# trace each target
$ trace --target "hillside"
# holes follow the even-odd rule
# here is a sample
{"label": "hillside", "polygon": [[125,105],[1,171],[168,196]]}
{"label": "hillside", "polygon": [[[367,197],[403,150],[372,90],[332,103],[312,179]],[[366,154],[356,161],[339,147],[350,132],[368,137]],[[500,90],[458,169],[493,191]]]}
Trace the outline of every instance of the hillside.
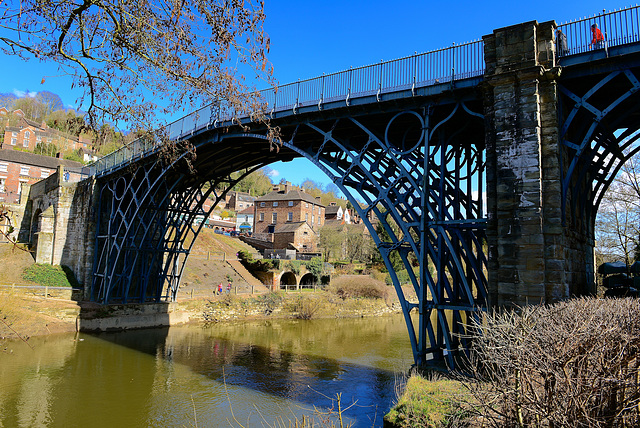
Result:
{"label": "hillside", "polygon": [[[203,229],[193,247],[192,253],[187,262],[183,276],[178,299],[194,297],[207,297],[213,294],[213,288],[222,282],[226,286],[229,281],[235,286],[244,286],[248,287],[247,282],[223,259],[235,259],[238,251],[243,250],[255,252],[253,248],[233,237],[216,234],[210,229]],[[31,253],[15,248],[12,244],[4,243],[0,245],[0,259],[4,268],[0,270],[0,284],[11,285],[37,285],[32,282],[22,279],[22,273],[25,268],[35,263],[34,259]],[[209,260],[206,259],[209,252]]]}

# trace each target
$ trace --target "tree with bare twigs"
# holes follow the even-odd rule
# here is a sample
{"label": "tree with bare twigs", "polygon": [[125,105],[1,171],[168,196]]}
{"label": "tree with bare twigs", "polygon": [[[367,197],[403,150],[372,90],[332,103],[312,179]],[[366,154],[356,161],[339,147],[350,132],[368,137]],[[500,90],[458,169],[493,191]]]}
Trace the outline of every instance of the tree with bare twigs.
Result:
{"label": "tree with bare twigs", "polygon": [[182,109],[190,109],[214,102],[216,109],[266,121],[259,95],[242,75],[251,71],[258,79],[272,83],[272,68],[266,58],[270,40],[263,30],[265,16],[262,2],[235,0],[230,1],[202,0],[24,0],[3,2],[0,11],[0,52],[30,60],[56,63],[61,71],[72,77],[73,85],[82,89],[81,103],[85,110],[88,125],[96,131],[105,123],[132,124],[150,130],[158,128],[157,114],[170,115]]}
{"label": "tree with bare twigs", "polygon": [[640,155],[636,155],[628,160],[622,167],[603,198],[598,214],[596,225],[596,254],[600,257],[599,263],[611,261],[620,261],[630,264],[639,256],[640,240]]}

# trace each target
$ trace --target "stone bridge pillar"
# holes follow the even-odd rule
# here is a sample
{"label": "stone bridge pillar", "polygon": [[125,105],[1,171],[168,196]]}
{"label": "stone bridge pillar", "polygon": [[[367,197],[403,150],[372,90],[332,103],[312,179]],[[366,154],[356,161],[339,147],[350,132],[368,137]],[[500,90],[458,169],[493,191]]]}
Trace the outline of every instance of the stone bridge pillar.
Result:
{"label": "stone bridge pillar", "polygon": [[486,69],[483,98],[486,122],[487,164],[488,264],[489,297],[492,305],[520,305],[554,301],[569,295],[565,265],[565,232],[562,225],[561,202],[561,177],[559,159],[558,126],[556,82],[560,74],[555,63],[554,44],[555,22],[540,23],[533,21],[495,30],[492,35],[484,36]]}

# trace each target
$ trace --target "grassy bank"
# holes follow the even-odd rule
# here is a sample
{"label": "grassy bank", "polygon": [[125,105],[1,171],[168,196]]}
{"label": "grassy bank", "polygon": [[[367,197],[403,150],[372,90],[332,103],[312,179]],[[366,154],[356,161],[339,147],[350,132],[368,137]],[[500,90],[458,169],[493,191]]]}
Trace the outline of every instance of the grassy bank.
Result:
{"label": "grassy bank", "polygon": [[385,427],[402,428],[420,427],[431,428],[459,426],[458,423],[466,419],[466,414],[461,404],[461,398],[468,394],[461,382],[449,379],[435,372],[427,375],[414,374],[403,383],[397,386],[401,393],[396,404],[384,418]]}

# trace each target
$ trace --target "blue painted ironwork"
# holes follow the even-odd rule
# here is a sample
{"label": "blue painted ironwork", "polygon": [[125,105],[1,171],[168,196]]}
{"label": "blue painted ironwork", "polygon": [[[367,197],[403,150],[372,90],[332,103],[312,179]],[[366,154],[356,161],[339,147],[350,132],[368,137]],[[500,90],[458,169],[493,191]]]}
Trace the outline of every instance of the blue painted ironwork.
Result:
{"label": "blue painted ironwork", "polygon": [[[404,110],[386,117],[386,124],[377,118],[340,118],[322,123],[303,123],[298,125],[284,145],[313,162],[336,184],[350,201],[369,230],[385,262],[403,310],[417,364],[445,357],[453,366],[455,357],[469,345],[465,342],[466,324],[487,306],[486,277],[486,259],[483,248],[486,222],[483,205],[484,153],[483,116],[470,110],[463,101],[444,106],[427,105],[420,109]],[[395,259],[399,259],[418,300],[407,298]],[[420,315],[416,326],[409,313],[417,309]],[[414,272],[416,263],[420,270]]]}
{"label": "blue painted ironwork", "polygon": [[[171,166],[157,161],[140,165],[128,174],[113,176],[103,184],[99,196],[98,221],[91,293],[92,300],[104,303],[120,302],[124,303],[158,301],[162,298],[174,301],[186,261],[195,239],[205,222],[195,220],[208,218],[213,209],[233,185],[250,173],[265,165],[259,164],[247,170],[234,180],[225,175],[189,183],[193,178],[186,171],[176,172]],[[205,209],[204,203],[213,194],[212,205]],[[203,182],[209,185],[203,192]],[[179,165],[182,159],[178,159],[173,163]],[[217,191],[222,183],[224,190]]]}
{"label": "blue painted ironwork", "polygon": [[[559,112],[561,121],[560,140],[565,148],[565,154],[561,159],[564,222],[575,222],[586,233],[592,232],[598,208],[605,192],[623,164],[631,157],[640,151],[640,132],[637,120],[637,116],[640,111],[640,60],[630,63],[620,63],[616,66],[617,70],[593,75],[589,79],[580,74],[573,79],[569,74],[559,86],[561,103]],[[593,74],[593,65],[589,69]]]}

